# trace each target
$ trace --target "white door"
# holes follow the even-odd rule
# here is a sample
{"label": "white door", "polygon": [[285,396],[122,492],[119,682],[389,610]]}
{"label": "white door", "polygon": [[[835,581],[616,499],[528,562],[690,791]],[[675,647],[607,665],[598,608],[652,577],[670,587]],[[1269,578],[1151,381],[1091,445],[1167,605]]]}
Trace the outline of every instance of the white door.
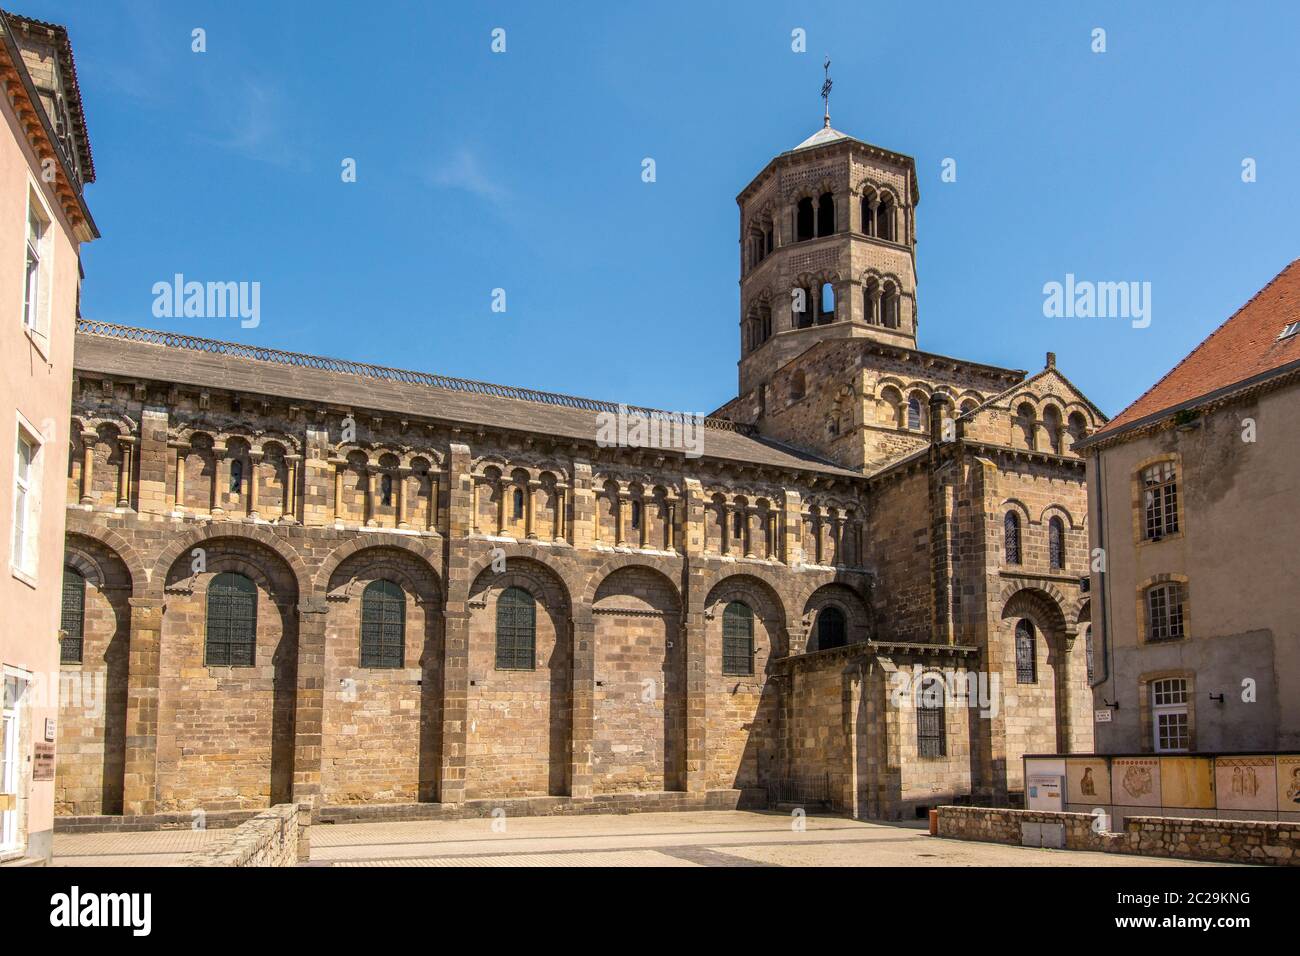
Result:
{"label": "white door", "polygon": [[0,851],[12,850],[18,847],[19,780],[21,769],[20,753],[21,735],[21,701],[28,682],[14,674],[6,674],[3,679],[2,702],[3,708],[0,712]]}

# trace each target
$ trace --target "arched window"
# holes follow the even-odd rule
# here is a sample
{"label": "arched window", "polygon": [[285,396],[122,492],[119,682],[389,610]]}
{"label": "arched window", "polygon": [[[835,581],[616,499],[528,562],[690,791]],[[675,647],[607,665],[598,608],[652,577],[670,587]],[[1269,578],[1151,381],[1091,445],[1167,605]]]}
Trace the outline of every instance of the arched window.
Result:
{"label": "arched window", "polygon": [[642,506],[640,501],[631,501],[630,522],[632,530],[639,530],[642,518]]}
{"label": "arched window", "polygon": [[733,601],[726,605],[723,614],[723,651],[722,671],[724,675],[753,675],[754,637],[753,639],[754,617],[752,609],[741,601]]}
{"label": "arched window", "polygon": [[506,670],[535,670],[535,645],[536,607],[534,597],[527,591],[518,587],[509,587],[502,592],[497,603],[496,628],[496,668]]}
{"label": "arched window", "polygon": [[870,324],[880,324],[879,305],[881,292],[879,286],[875,280],[869,280],[864,286],[864,321]]}
{"label": "arched window", "polygon": [[744,514],[740,511],[735,511],[732,516],[732,536],[734,542],[739,543],[742,541],[744,530]]}
{"label": "arched window", "polygon": [[230,469],[229,491],[234,494],[238,494],[242,492],[243,470],[243,463],[241,459],[236,459],[231,462]]}
{"label": "arched window", "polygon": [[1049,562],[1051,570],[1062,570],[1065,565],[1064,534],[1064,527],[1063,522],[1059,517],[1053,516],[1049,521],[1048,528],[1049,542]]}
{"label": "arched window", "polygon": [[1036,665],[1036,643],[1034,626],[1027,620],[1023,619],[1017,622],[1015,633],[1016,674],[1018,684],[1033,684],[1037,682]]}
{"label": "arched window", "polygon": [[917,702],[917,747],[919,757],[941,757],[946,755],[945,710],[945,700],[946,688],[943,680],[935,676],[927,676],[922,679]]}
{"label": "arched window", "polygon": [[831,193],[824,193],[819,197],[817,223],[817,233],[819,237],[828,236],[835,234],[835,207],[834,198]]}
{"label": "arched window", "polygon": [[1018,514],[1013,511],[1007,511],[1004,520],[1004,560],[1006,564],[1019,565],[1021,561],[1020,522]]}
{"label": "arched window", "polygon": [[391,474],[382,474],[380,483],[381,491],[381,504],[386,507],[391,506],[392,502],[393,483]]}
{"label": "arched window", "polygon": [[1053,405],[1046,405],[1043,414],[1043,425],[1050,450],[1056,454],[1061,454],[1061,437],[1062,423],[1060,411]]}
{"label": "arched window", "polygon": [[877,234],[880,238],[891,241],[895,241],[895,207],[892,200],[886,196],[879,204],[877,212]]}
{"label": "arched window", "polygon": [[400,586],[388,580],[374,580],[366,587],[362,595],[362,617],[360,666],[364,668],[404,668],[405,594]]}
{"label": "arched window", "polygon": [[205,666],[253,666],[255,658],[257,603],[256,585],[247,577],[238,573],[224,572],[213,577],[208,586],[206,620]]}
{"label": "arched window", "polygon": [[900,328],[900,299],[897,290],[890,286],[883,294],[881,300],[881,321],[886,328],[895,329]]}
{"label": "arched window", "polygon": [[794,290],[792,306],[792,321],[795,328],[807,328],[812,326],[814,321],[814,300],[809,289],[800,287]]}
{"label": "arched window", "polygon": [[796,241],[802,241],[814,238],[814,229],[815,217],[813,201],[809,196],[798,201],[796,216]]}
{"label": "arched window", "polygon": [[919,398],[915,396],[908,399],[907,412],[907,428],[911,430],[920,430],[922,427],[922,406]]}
{"label": "arched window", "polygon": [[826,282],[821,285],[820,304],[821,308],[819,320],[819,324],[825,324],[833,321],[836,306],[834,286],[830,282]]}
{"label": "arched window", "polygon": [[1067,429],[1071,437],[1071,448],[1073,448],[1073,443],[1078,441],[1087,436],[1087,422],[1085,418],[1081,413],[1076,411],[1069,414]]}
{"label": "arched window", "polygon": [[863,233],[868,236],[876,236],[876,223],[875,212],[872,207],[873,196],[869,194],[865,194],[861,200],[862,228]]}
{"label": "arched window", "polygon": [[817,616],[817,632],[816,636],[817,650],[822,650],[845,646],[847,642],[845,615],[839,608],[832,606],[826,606]]}
{"label": "arched window", "polygon": [[1032,450],[1036,449],[1035,433],[1036,429],[1036,418],[1035,411],[1032,405],[1026,402],[1018,406],[1016,413],[1016,417],[1021,430],[1025,448]]}
{"label": "arched window", "polygon": [[522,489],[515,488],[513,492],[512,501],[512,512],[515,520],[523,519],[525,506],[524,493]]}
{"label": "arched window", "polygon": [[84,632],[84,613],[86,586],[85,578],[77,570],[65,566],[63,574],[61,615],[60,629],[64,632],[61,640],[60,663],[81,663],[83,658]]}

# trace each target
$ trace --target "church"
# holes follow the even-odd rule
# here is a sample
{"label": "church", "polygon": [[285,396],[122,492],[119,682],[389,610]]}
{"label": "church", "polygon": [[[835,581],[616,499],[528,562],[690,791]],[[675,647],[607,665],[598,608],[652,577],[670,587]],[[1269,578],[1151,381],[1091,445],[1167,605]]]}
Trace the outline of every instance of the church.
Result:
{"label": "church", "polygon": [[[811,137],[774,157],[738,195],[740,270],[737,397],[687,429],[670,412],[80,319],[76,335],[63,596],[55,809],[66,818],[121,815],[158,824],[200,812],[234,817],[288,801],[312,802],[320,819],[394,819],[465,815],[800,806],[881,819],[912,818],[939,804],[1017,805],[1023,800],[1022,755],[1092,750],[1085,463],[1072,447],[1107,420],[1048,358],[1036,374],[957,359],[918,347],[916,221],[919,187],[914,159],[834,130],[828,118]],[[601,440],[609,415],[639,414],[693,440],[647,444]]]}

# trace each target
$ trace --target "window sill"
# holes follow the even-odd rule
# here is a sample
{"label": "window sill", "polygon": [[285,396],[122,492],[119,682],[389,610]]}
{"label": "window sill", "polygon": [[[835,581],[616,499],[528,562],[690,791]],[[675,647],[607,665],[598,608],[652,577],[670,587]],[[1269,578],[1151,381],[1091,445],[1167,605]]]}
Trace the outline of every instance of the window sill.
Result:
{"label": "window sill", "polygon": [[11,566],[11,572],[13,577],[35,590],[39,587],[37,578],[35,575],[15,566]]}
{"label": "window sill", "polygon": [[1163,543],[1182,539],[1184,536],[1184,531],[1179,531],[1156,538],[1141,537],[1138,542],[1138,547],[1157,545]]}

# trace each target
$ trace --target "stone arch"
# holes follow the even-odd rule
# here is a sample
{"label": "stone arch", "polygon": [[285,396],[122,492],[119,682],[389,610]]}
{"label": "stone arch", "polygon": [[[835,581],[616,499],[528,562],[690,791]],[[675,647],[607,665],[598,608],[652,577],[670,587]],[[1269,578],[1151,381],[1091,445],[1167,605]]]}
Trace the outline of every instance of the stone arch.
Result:
{"label": "stone arch", "polygon": [[131,580],[132,596],[139,597],[143,596],[151,577],[151,572],[129,541],[112,529],[103,528],[92,522],[81,517],[82,512],[69,511],[66,531],[68,535],[77,535],[97,542],[110,551],[126,566]]}
{"label": "stone arch", "polygon": [[[158,663],[159,686],[158,715],[159,737],[175,737],[176,747],[158,749],[157,786],[159,812],[193,810],[199,803],[198,793],[209,806],[234,809],[258,809],[291,799],[294,774],[294,726],[298,664],[298,601],[311,595],[301,561],[279,539],[261,529],[221,526],[217,531],[193,531],[163,553],[150,589],[165,596]],[[256,598],[256,628],[252,664],[208,665],[209,586],[216,575],[227,572],[239,573],[254,582]],[[189,551],[197,545],[205,548],[204,570],[194,572]],[[237,737],[231,735],[231,726],[240,728]]]}
{"label": "stone arch", "polygon": [[[322,744],[322,794],[332,804],[375,802],[426,802],[438,799],[441,759],[444,639],[440,580],[424,547],[404,547],[403,535],[369,535],[361,540],[366,545],[331,555],[332,569],[321,588],[328,600],[324,714]],[[380,580],[395,582],[402,590],[404,601],[403,659],[401,668],[365,666],[361,657],[363,596],[367,587]],[[342,725],[358,728],[354,735],[336,732]],[[377,762],[372,754],[383,751],[387,759]],[[395,539],[402,544],[386,540],[370,542],[370,538]]]}
{"label": "stone arch", "polygon": [[823,611],[828,608],[836,608],[845,618],[845,645],[864,642],[871,638],[871,618],[866,604],[852,588],[843,583],[831,582],[816,588],[805,600],[800,623],[801,652],[805,653],[820,650],[817,631]]}
{"label": "stone arch", "polygon": [[265,529],[254,526],[246,527],[228,523],[217,526],[196,528],[178,537],[162,551],[148,577],[149,585],[145,596],[161,598],[166,588],[167,575],[180,556],[205,543],[224,538],[241,539],[263,545],[287,565],[296,580],[297,598],[305,598],[316,593],[311,577],[299,555],[285,540]]}
{"label": "stone arch", "polygon": [[80,815],[121,814],[124,806],[124,794],[131,613],[129,601],[133,591],[132,571],[120,553],[96,536],[73,531],[66,536],[63,566],[75,569],[86,580],[81,625],[82,651],[78,663],[60,664],[58,736],[69,744],[58,747],[55,789],[56,813]]}
{"label": "stone arch", "polygon": [[[467,742],[478,756],[466,763],[465,798],[563,795],[571,792],[572,700],[574,649],[570,586],[556,570],[515,547],[502,546],[507,553],[505,571],[493,570],[490,552],[471,565],[466,576],[472,581],[466,600],[469,678],[466,699]],[[531,596],[532,667],[512,663],[499,667],[498,639],[519,634],[501,630],[504,622],[518,619],[503,616],[501,597],[518,588]]]}
{"label": "stone arch", "polygon": [[[1053,585],[1044,586],[1032,581],[1012,579],[1003,589],[997,638],[990,645],[990,669],[1002,673],[1004,706],[1006,711],[1006,745],[1008,788],[1014,790],[1023,789],[1022,758],[1025,753],[1066,752],[1070,730],[1064,706],[1070,692],[1073,629],[1068,626],[1061,592]],[[1017,630],[1023,620],[1031,626],[1034,652],[1034,679],[1030,682],[1020,682],[1017,670]]]}
{"label": "stone arch", "polygon": [[686,647],[682,635],[682,602],[679,588],[670,575],[642,561],[617,566],[598,582],[591,605],[595,687],[592,763],[597,793],[685,790],[686,784]]}
{"label": "stone arch", "polygon": [[376,533],[362,536],[354,536],[339,546],[326,557],[312,578],[311,593],[321,595],[328,593],[328,585],[336,570],[343,562],[358,552],[374,548],[392,548],[410,552],[425,562],[434,581],[441,592],[441,576],[438,570],[440,563],[440,552],[425,541],[410,536],[390,533]]}

